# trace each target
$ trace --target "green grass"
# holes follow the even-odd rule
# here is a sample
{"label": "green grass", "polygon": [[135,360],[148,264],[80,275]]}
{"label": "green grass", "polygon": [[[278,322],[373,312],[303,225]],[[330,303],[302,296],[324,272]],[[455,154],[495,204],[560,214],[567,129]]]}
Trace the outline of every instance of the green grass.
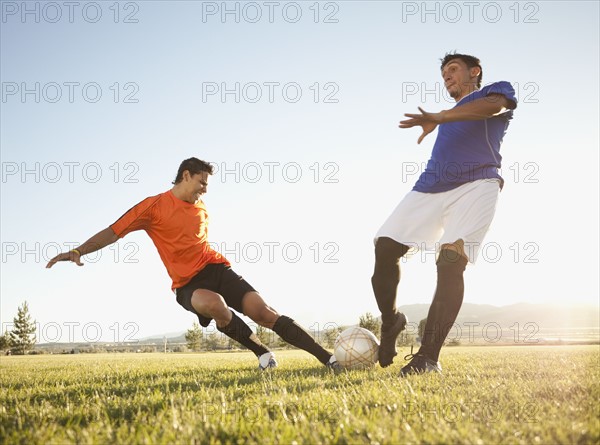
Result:
{"label": "green grass", "polygon": [[447,347],[441,356],[445,374],[398,377],[402,359],[389,368],[331,374],[313,358],[300,351],[277,352],[280,368],[264,373],[257,372],[256,360],[251,353],[172,354],[122,354],[0,357],[0,444],[67,443],[342,443],[405,443],[542,444],[563,443],[600,444],[599,408],[600,392],[600,351],[598,346],[523,346],[519,347]]}

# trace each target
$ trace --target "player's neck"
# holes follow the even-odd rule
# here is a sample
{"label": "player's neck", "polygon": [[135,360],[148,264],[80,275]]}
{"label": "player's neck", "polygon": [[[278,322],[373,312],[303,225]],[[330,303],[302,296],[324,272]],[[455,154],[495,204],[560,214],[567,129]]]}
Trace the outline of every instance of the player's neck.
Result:
{"label": "player's neck", "polygon": [[177,184],[172,187],[171,191],[174,196],[180,200],[187,202],[190,202],[186,199],[189,194],[185,192],[182,187],[178,184]]}
{"label": "player's neck", "polygon": [[472,94],[479,89],[475,86],[472,87],[474,88],[469,88],[462,96],[458,97],[455,98],[456,103],[458,103],[466,97],[471,94]]}
{"label": "player's neck", "polygon": [[479,89],[476,84],[471,84],[466,87],[464,91],[466,92],[459,97],[455,98],[455,102],[457,103],[461,101],[461,100]]}

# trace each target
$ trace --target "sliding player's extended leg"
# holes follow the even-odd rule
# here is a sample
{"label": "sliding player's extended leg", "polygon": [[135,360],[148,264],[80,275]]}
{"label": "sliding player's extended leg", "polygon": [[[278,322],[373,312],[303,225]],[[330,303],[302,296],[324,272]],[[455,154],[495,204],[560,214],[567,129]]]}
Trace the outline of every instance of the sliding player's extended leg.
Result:
{"label": "sliding player's extended leg", "polygon": [[272,308],[266,304],[262,297],[258,293],[253,291],[245,294],[242,300],[242,307],[245,314],[260,325],[271,329],[280,336],[283,340],[292,345],[308,352],[315,356],[321,363],[326,364],[331,363],[332,358],[332,354],[324,349],[315,341],[311,335],[292,319],[284,315],[280,315]]}

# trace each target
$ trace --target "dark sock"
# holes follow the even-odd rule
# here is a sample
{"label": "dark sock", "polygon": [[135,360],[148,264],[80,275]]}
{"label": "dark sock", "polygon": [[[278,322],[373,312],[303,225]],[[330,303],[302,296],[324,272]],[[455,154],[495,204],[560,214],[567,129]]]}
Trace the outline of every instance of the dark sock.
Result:
{"label": "dark sock", "polygon": [[373,289],[378,306],[382,316],[382,322],[385,324],[393,322],[396,311],[396,295],[397,289],[400,279],[400,267],[399,262],[400,258],[406,254],[409,249],[406,245],[397,242],[390,238],[384,237],[379,237],[376,243],[375,250],[375,263],[374,272],[371,280]]}
{"label": "dark sock", "polygon": [[246,347],[259,356],[270,351],[267,347],[263,345],[259,338],[255,335],[248,325],[232,311],[232,318],[229,324],[223,327],[217,327],[218,330],[239,343]]}
{"label": "dark sock", "polygon": [[272,330],[280,336],[286,342],[296,347],[304,350],[315,356],[321,363],[326,364],[329,360],[332,354],[327,351],[323,348],[314,340],[312,336],[308,333],[292,319],[284,315],[281,315],[274,324]]}
{"label": "dark sock", "polygon": [[464,292],[464,285],[463,274],[468,260],[451,249],[441,249],[437,264],[437,285],[434,297],[428,313],[426,325],[419,352],[438,362],[440,351],[444,342],[457,317],[462,304]]}

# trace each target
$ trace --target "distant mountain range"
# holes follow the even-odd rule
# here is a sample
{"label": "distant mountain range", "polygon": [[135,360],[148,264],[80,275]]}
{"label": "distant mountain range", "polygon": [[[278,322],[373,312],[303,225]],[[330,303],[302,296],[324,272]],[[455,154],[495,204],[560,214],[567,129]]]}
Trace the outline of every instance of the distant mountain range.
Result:
{"label": "distant mountain range", "polygon": [[[480,327],[490,323],[496,324],[505,329],[515,328],[517,322],[522,333],[528,323],[534,323],[538,333],[550,332],[555,333],[568,330],[572,331],[581,329],[598,331],[600,327],[600,311],[598,306],[590,305],[572,305],[519,303],[501,307],[490,305],[463,303],[456,323],[462,326],[476,326]],[[399,307],[399,311],[403,312],[410,322],[418,324],[420,320],[426,318],[430,304],[414,304]],[[152,343],[161,344],[165,337],[171,343],[185,343],[185,331],[180,332],[158,335],[140,339],[140,343],[145,344]]]}
{"label": "distant mountain range", "polygon": [[[519,303],[511,305],[498,307],[496,306],[465,303],[462,307],[457,320],[458,325],[470,322],[483,324],[490,323],[496,323],[506,329],[518,323],[522,326],[528,323],[534,323],[542,330],[556,330],[580,328],[600,328],[600,313],[598,306],[588,305],[573,305],[541,304]],[[417,323],[428,315],[429,304],[404,305],[399,308],[407,317],[409,321]]]}

